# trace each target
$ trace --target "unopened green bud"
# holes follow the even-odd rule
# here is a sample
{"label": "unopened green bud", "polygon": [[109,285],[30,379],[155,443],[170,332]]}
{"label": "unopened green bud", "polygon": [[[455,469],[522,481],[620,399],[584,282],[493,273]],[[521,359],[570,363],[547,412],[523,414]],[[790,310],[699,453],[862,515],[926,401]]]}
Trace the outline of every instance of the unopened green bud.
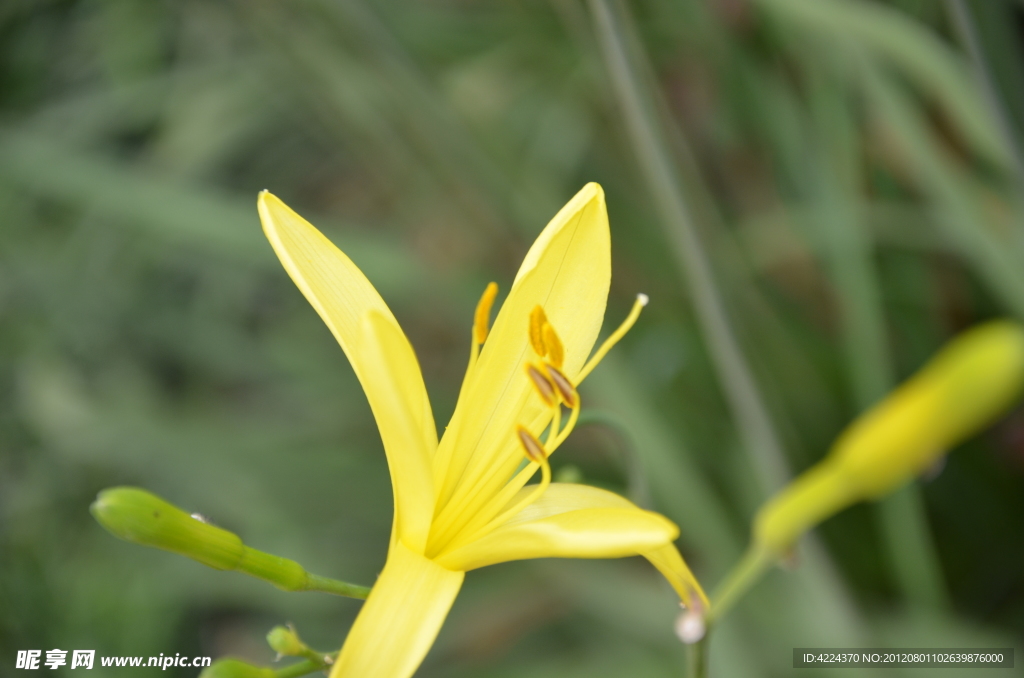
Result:
{"label": "unopened green bud", "polygon": [[309,648],[303,643],[294,629],[284,626],[275,626],[267,635],[267,641],[270,647],[280,655],[285,656],[304,656],[310,652]]}
{"label": "unopened green bud", "polygon": [[133,487],[118,487],[102,491],[90,508],[92,514],[107,530],[121,539],[178,553],[220,570],[235,570],[243,558],[245,547],[237,535],[207,523],[187,513],[149,492]]}
{"label": "unopened green bud", "polygon": [[219,570],[234,570],[265,580],[286,591],[313,590],[362,599],[368,596],[370,588],[308,573],[298,562],[245,546],[237,535],[209,524],[198,514],[189,514],[147,491],[130,487],[118,487],[101,491],[89,509],[97,521],[115,536],[125,540],[178,553]]}
{"label": "unopened green bud", "polygon": [[236,659],[221,659],[206,668],[199,674],[199,678],[275,678],[276,673],[273,669],[266,667],[258,667]]}
{"label": "unopened green bud", "polygon": [[1015,401],[1024,382],[1024,328],[1011,321],[993,321],[970,330],[953,340],[914,376],[851,424],[838,438],[827,458],[807,471],[767,503],[759,512],[754,527],[756,543],[776,553],[784,552],[806,530],[856,501],[878,498],[894,490],[929,468],[954,446],[993,421]]}

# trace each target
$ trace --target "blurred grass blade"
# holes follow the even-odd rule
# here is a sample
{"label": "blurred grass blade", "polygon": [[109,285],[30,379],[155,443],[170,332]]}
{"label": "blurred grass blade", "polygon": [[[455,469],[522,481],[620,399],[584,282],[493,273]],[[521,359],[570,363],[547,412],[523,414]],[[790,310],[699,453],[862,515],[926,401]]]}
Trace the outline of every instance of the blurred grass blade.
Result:
{"label": "blurred grass blade", "polygon": [[1020,66],[1024,58],[1016,13],[1012,5],[1005,0],[984,0],[980,2],[965,0],[947,0],[949,15],[973,64],[975,76],[1015,165],[1019,186],[1024,188],[1024,78]]}
{"label": "blurred grass blade", "polygon": [[884,57],[904,72],[909,78],[937,101],[975,149],[985,157],[1003,167],[1011,167],[1013,161],[964,65],[949,48],[933,34],[897,10],[882,4],[860,0],[757,0],[765,7],[827,39],[855,42]]}
{"label": "blurred grass blade", "polygon": [[1024,317],[1024,271],[1020,264],[1020,251],[1016,244],[999,237],[989,223],[975,197],[966,189],[969,185],[939,148],[923,116],[916,110],[903,92],[896,88],[874,63],[866,60],[861,69],[872,110],[897,145],[905,155],[912,179],[930,198],[936,209],[936,219],[946,229],[976,273],[1018,317]]}
{"label": "blurred grass blade", "polygon": [[605,358],[600,368],[588,378],[587,387],[595,392],[597,398],[626,423],[635,442],[658,507],[680,525],[682,543],[696,550],[712,571],[723,571],[742,553],[742,540],[729,518],[728,512],[722,502],[711,490],[704,472],[694,464],[683,442],[654,415],[655,407],[641,386],[614,353]]}
{"label": "blurred grass blade", "polygon": [[[873,260],[873,247],[854,193],[863,181],[859,174],[858,149],[863,147],[851,115],[851,108],[843,94],[817,73],[810,89],[812,124],[819,157],[808,166],[812,193],[819,208],[817,218],[839,303],[848,377],[858,409],[864,412],[885,396],[895,384],[878,275]],[[946,598],[941,569],[924,512],[919,487],[913,483],[881,501],[878,509],[887,552],[904,596],[924,608],[935,609],[944,606]]]}
{"label": "blurred grass blade", "polygon": [[590,5],[600,48],[639,163],[659,211],[669,245],[697,313],[708,350],[712,358],[741,439],[755,469],[763,492],[767,494],[781,486],[789,475],[782,447],[752,373],[736,339],[714,279],[714,273],[680,185],[679,174],[668,152],[669,146],[655,114],[657,98],[646,85],[635,64],[642,59],[637,46],[623,33],[624,7],[612,8],[612,0],[591,0]]}
{"label": "blurred grass blade", "polygon": [[[245,199],[206,188],[186,185],[101,156],[72,149],[51,138],[23,130],[0,130],[0,175],[34,194],[67,201],[114,218],[120,223],[147,231],[167,242],[195,247],[202,251],[242,263],[275,266],[276,262],[260,228],[254,197]],[[391,242],[360,235],[348,229],[339,240],[382,289],[407,292],[413,280],[423,281],[427,274],[414,259]]]}

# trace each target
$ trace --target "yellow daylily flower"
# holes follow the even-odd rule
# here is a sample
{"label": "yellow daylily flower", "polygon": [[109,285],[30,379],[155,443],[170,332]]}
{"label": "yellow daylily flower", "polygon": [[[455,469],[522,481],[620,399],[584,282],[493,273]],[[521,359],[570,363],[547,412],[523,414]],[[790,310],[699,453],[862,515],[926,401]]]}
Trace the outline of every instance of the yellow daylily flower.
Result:
{"label": "yellow daylily flower", "polygon": [[[581,409],[576,387],[635,321],[647,299],[641,295],[624,324],[590,357],[603,320],[610,281],[610,237],[603,190],[591,182],[561,209],[532,245],[492,326],[487,325],[497,287],[489,284],[478,306],[471,332],[471,358],[453,417],[440,442],[418,362],[411,345],[384,301],[358,268],[313,226],[265,190],[257,201],[264,231],[288,273],[336,337],[364,388],[382,437],[392,479],[395,509],[392,534],[386,564],[355,622],[331,672],[331,678],[404,678],[413,674],[431,646],[469,570],[511,560],[546,557],[607,558],[643,555],[668,579],[686,605],[707,610],[708,600],[673,544],[679,528],[661,515],[641,509],[614,493],[581,484],[552,483],[548,458],[570,433]],[[539,468],[542,478],[538,484],[526,485]]]}

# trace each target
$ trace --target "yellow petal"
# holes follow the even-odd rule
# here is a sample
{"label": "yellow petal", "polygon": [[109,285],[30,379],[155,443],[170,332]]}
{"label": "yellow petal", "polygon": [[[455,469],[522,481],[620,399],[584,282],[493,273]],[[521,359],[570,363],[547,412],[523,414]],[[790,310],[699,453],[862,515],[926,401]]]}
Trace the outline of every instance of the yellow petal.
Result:
{"label": "yellow petal", "polygon": [[[643,510],[614,493],[584,485],[553,483],[541,497],[503,525],[474,541],[439,556],[437,562],[452,569],[469,570],[506,561],[543,557],[596,558],[624,557],[654,551],[671,543],[678,535],[678,529],[671,521],[656,513]],[[515,503],[533,488],[527,486],[510,503]]]}
{"label": "yellow petal", "polygon": [[532,310],[539,304],[562,341],[565,354],[563,371],[572,380],[580,370],[594,345],[603,319],[610,281],[610,237],[603,191],[596,183],[585,186],[550,222],[532,246],[497,317],[438,450],[435,472],[441,506],[450,505],[448,512],[439,514],[438,528],[442,529],[470,513],[503,485],[522,458],[513,432],[520,423],[539,435],[552,413],[540,400],[525,373],[525,361],[530,358],[530,318]]}
{"label": "yellow petal", "polygon": [[423,554],[430,528],[433,511],[434,494],[431,464],[436,443],[424,434],[426,421],[434,430],[429,407],[420,397],[422,386],[419,367],[412,347],[397,325],[375,309],[363,317],[363,335],[358,349],[369,377],[364,383],[364,389],[379,427],[388,460],[395,500],[395,535],[415,552]]}
{"label": "yellow petal", "polygon": [[703,610],[707,610],[711,607],[709,600],[699,583],[692,573],[674,544],[668,544],[652,551],[645,552],[641,554],[649,560],[669,582],[680,597],[681,601],[688,607],[693,606],[695,598],[699,600]]}
{"label": "yellow petal", "polygon": [[[398,461],[404,457],[413,457],[410,467],[422,474],[420,457],[425,446],[431,456],[437,445],[436,428],[421,373],[406,339],[393,315],[372,285],[351,260],[314,227],[272,194],[265,191],[259,195],[258,207],[265,234],[291,278],[324,321],[345,352],[357,376],[370,397],[382,436],[392,472],[404,465]],[[403,496],[401,503],[423,494],[422,488],[413,488],[407,481],[411,473],[404,478],[393,477],[396,495],[396,523],[399,517],[399,495]],[[379,318],[372,323],[387,345],[382,354],[372,342],[363,341],[364,332],[363,319],[372,312]],[[391,435],[383,432],[409,413],[413,415],[417,431]],[[374,382],[382,374],[390,375],[391,385],[377,387]],[[421,502],[417,513],[431,513],[432,501],[428,504]],[[407,448],[395,442],[411,438],[417,441]],[[385,397],[378,391],[394,390],[397,397]],[[432,483],[428,473],[417,484]],[[395,364],[385,367],[381,366],[393,360]],[[422,536],[409,543],[422,542]],[[407,528],[414,521],[405,520]]]}
{"label": "yellow petal", "polygon": [[344,645],[330,674],[330,678],[407,678],[415,672],[432,645],[462,584],[464,573],[448,570],[405,548],[400,541],[392,544],[386,564],[350,631]]}

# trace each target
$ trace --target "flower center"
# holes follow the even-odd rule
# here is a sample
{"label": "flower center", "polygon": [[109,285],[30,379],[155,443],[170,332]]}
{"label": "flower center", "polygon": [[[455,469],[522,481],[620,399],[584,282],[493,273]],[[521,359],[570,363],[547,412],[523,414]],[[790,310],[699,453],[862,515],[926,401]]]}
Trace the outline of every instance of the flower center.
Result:
{"label": "flower center", "polygon": [[[530,314],[528,327],[529,341],[536,358],[526,363],[525,374],[542,403],[551,409],[551,418],[542,441],[523,424],[516,425],[515,434],[528,463],[517,472],[492,496],[457,507],[464,519],[457,524],[451,523],[432,538],[434,554],[450,551],[475,540],[502,525],[541,497],[551,482],[551,470],[547,459],[567,438],[577,423],[580,414],[581,402],[576,386],[590,373],[609,351],[633,326],[648,298],[640,294],[626,319],[602,344],[580,371],[575,382],[563,372],[565,348],[557,332],[540,305],[536,306]],[[485,292],[476,310],[469,370],[473,371],[482,342],[487,338],[487,322],[497,287],[492,283]],[[539,468],[542,473],[541,481],[516,501],[516,497]],[[569,409],[569,415],[563,427],[563,408]]]}

